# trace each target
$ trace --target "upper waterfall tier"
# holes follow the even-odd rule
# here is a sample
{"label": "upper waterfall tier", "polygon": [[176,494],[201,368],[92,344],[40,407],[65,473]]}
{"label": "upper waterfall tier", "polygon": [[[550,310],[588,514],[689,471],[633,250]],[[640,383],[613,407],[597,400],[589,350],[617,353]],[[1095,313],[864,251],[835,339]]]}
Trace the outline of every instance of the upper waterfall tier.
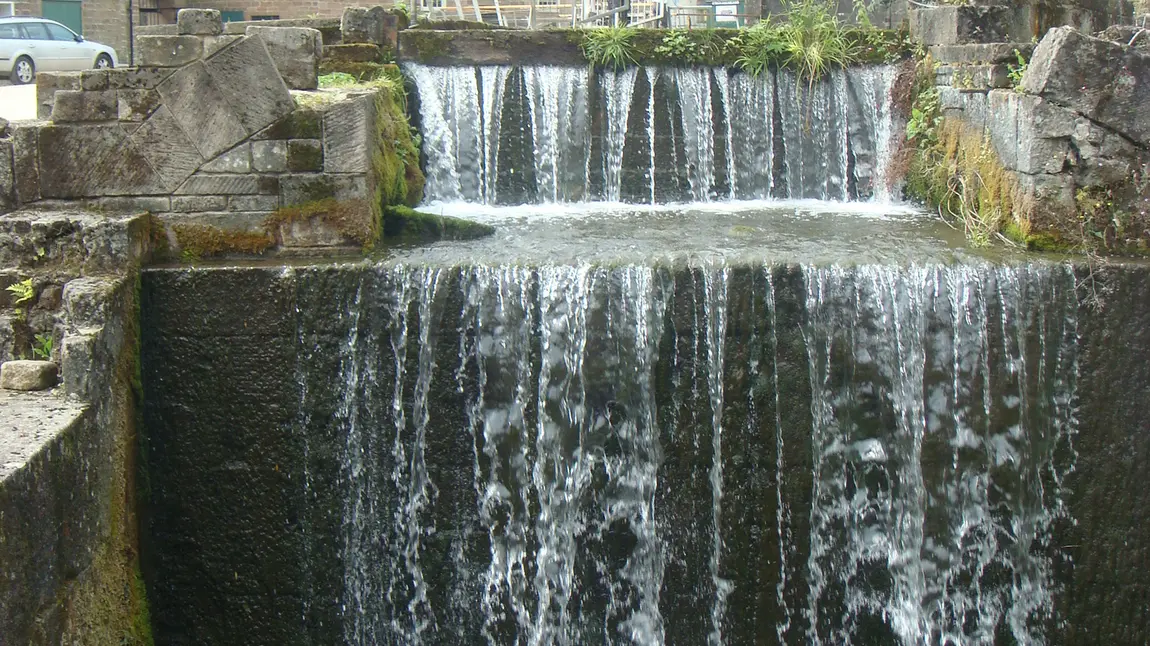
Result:
{"label": "upper waterfall tier", "polygon": [[426,200],[508,204],[601,201],[640,203],[702,202],[731,199],[887,200],[892,179],[887,171],[895,125],[890,96],[897,70],[889,66],[836,70],[808,89],[788,70],[772,71],[756,77],[723,68],[634,67],[616,71],[595,71],[584,67],[528,66],[432,67],[410,64],[405,68],[417,88],[417,118],[423,133],[427,175]]}

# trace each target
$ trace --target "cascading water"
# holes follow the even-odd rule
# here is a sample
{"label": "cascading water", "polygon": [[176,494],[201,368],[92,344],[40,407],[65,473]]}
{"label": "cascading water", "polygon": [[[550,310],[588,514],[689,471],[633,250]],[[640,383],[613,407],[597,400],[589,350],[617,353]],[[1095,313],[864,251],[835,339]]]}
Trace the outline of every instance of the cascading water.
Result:
{"label": "cascading water", "polygon": [[[400,265],[362,271],[344,323],[348,335],[340,359],[342,444],[344,642],[358,646],[381,643],[604,644],[740,643],[769,634],[789,643],[986,643],[1008,635],[1018,643],[1041,643],[1052,606],[1050,529],[1061,516],[1061,478],[1073,467],[1077,368],[1075,280],[1059,266],[764,267],[754,269],[712,260],[692,268],[484,265],[454,270]],[[464,437],[467,455],[446,456],[437,447]]]}
{"label": "cascading water", "polygon": [[[428,171],[426,200],[506,204],[596,201],[644,203],[777,198],[837,200],[890,198],[885,172],[894,126],[889,94],[895,76],[893,67],[857,68],[835,71],[812,86],[798,81],[789,70],[770,71],[756,78],[733,70],[696,67],[646,67],[591,73],[588,69],[550,66],[496,67],[433,67],[405,64],[418,92]],[[526,141],[517,141],[523,120],[531,123]],[[514,177],[531,177],[530,186],[514,189]],[[500,180],[510,186],[497,191]]]}

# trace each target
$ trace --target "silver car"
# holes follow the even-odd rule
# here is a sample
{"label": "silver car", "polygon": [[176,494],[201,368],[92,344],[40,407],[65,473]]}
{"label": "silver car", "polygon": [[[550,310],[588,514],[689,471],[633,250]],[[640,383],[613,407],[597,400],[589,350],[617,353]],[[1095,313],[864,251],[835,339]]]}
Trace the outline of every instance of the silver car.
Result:
{"label": "silver car", "polygon": [[109,68],[117,65],[117,56],[113,48],[85,39],[59,23],[47,19],[27,17],[0,18],[0,76],[8,76],[14,84],[30,84],[38,71],[73,71],[96,68]]}

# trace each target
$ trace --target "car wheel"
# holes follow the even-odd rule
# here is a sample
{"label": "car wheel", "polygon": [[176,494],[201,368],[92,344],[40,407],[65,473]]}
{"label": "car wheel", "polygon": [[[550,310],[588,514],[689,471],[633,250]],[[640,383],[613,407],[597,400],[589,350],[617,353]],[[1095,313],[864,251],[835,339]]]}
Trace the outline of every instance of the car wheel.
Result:
{"label": "car wheel", "polygon": [[95,69],[109,69],[113,67],[113,63],[111,57],[107,54],[100,54],[97,58],[95,62]]}
{"label": "car wheel", "polygon": [[34,81],[35,77],[35,68],[31,59],[24,55],[16,60],[13,66],[11,76],[12,83],[17,84],[28,84]]}

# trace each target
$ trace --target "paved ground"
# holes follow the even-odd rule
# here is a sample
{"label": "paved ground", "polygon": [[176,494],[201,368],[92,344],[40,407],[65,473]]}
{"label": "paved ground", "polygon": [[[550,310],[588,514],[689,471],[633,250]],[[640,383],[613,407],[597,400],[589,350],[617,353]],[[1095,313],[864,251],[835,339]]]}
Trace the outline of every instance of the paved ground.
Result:
{"label": "paved ground", "polygon": [[36,85],[12,85],[5,79],[0,78],[0,117],[12,121],[36,118]]}

